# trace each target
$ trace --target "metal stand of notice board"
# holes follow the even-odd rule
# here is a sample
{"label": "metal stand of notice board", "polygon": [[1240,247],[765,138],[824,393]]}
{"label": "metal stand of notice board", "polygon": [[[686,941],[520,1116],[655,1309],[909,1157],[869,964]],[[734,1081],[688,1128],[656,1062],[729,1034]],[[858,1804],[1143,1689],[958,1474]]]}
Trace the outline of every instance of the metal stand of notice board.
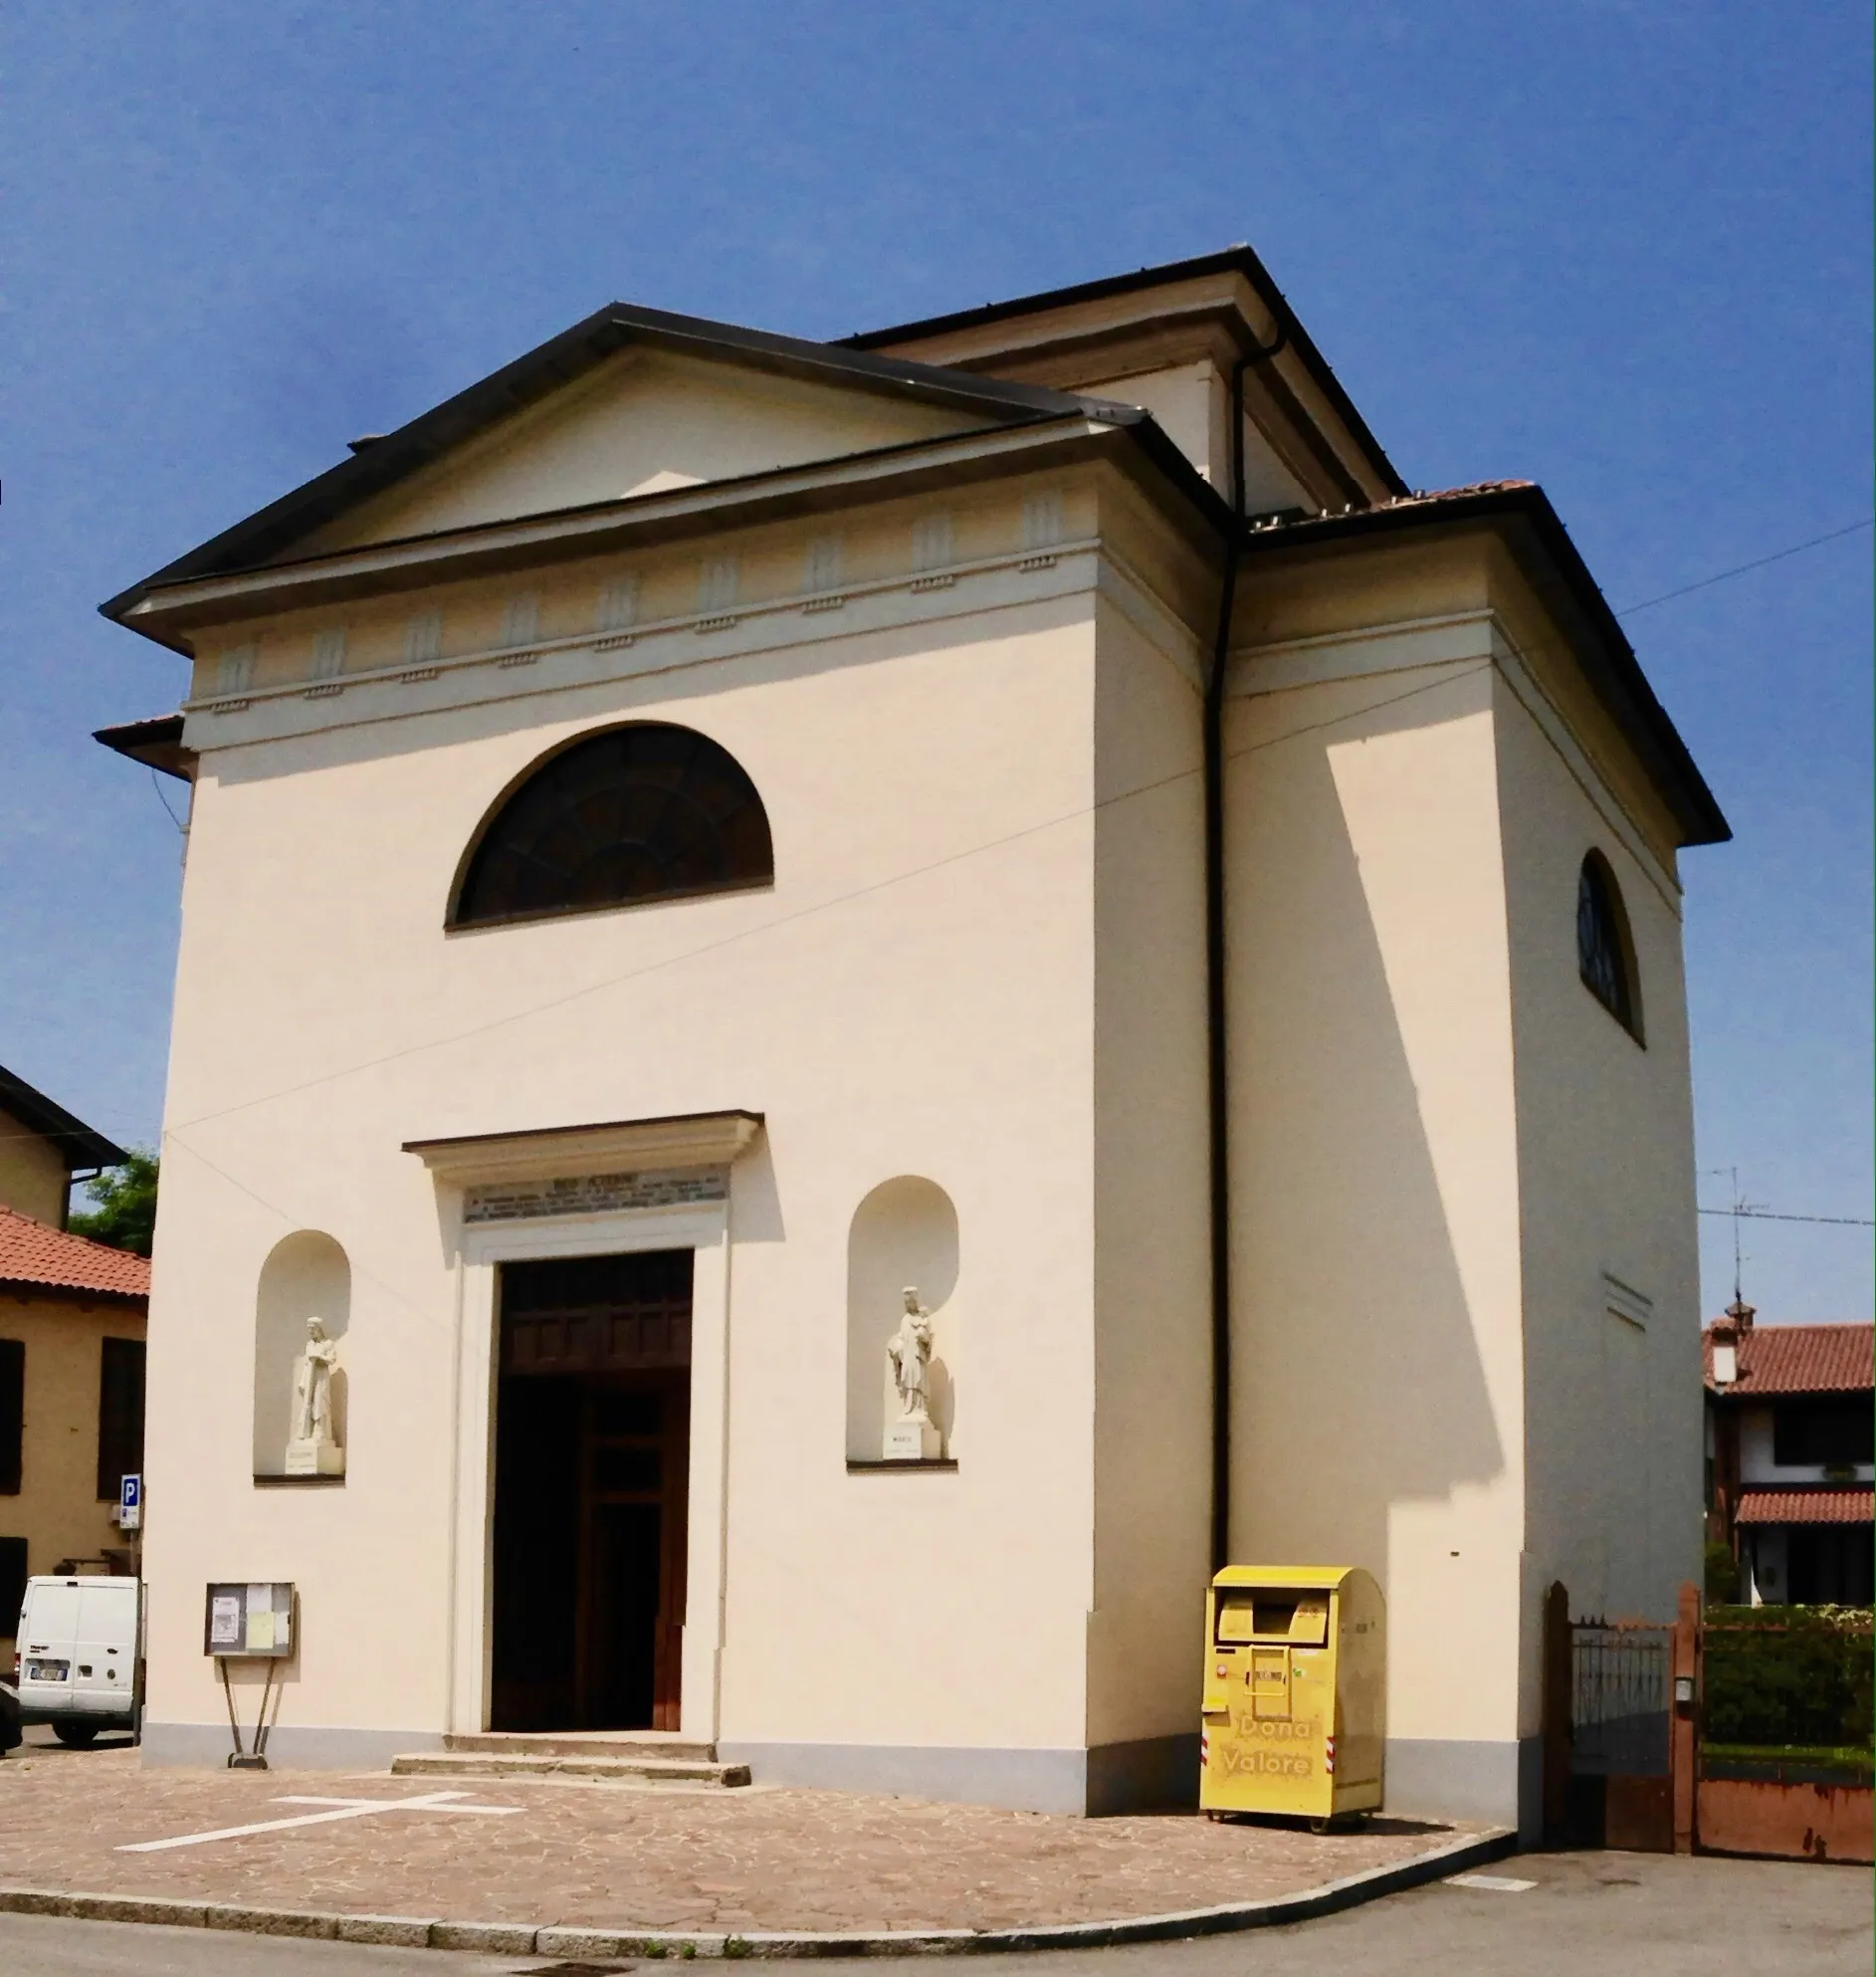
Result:
{"label": "metal stand of notice board", "polygon": [[[285,1690],[276,1683],[276,1667],[295,1653],[297,1643],[295,1587],[289,1582],[223,1582],[208,1585],[205,1624],[205,1651],[215,1659],[225,1697],[234,1745],[226,1763],[230,1769],[268,1770],[267,1745]],[[265,1678],[251,1743],[245,1742],[234,1697],[229,1664],[235,1660],[261,1660],[265,1665]]]}

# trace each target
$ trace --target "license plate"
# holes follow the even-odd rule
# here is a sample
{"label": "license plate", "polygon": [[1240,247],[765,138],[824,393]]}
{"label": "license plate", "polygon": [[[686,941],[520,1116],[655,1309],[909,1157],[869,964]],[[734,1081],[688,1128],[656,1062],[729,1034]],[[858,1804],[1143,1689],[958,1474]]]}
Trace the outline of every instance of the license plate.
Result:
{"label": "license plate", "polygon": [[28,1660],[26,1668],[26,1679],[53,1682],[63,1682],[69,1678],[70,1663],[62,1660]]}

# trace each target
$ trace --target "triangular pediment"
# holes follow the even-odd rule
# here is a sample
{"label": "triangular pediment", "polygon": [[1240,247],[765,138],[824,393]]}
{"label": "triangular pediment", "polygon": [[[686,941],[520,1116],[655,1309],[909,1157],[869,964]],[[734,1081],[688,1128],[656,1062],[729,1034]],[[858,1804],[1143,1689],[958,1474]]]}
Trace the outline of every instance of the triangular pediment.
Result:
{"label": "triangular pediment", "polygon": [[922,402],[915,397],[773,373],[735,360],[639,347],[619,350],[590,372],[461,445],[333,521],[302,545],[302,550],[351,549],[750,475],[962,432],[986,423],[982,411]]}
{"label": "triangular pediment", "polygon": [[156,588],[316,555],[474,528],[824,462],[993,427],[1100,411],[1077,395],[615,303],[388,435],[354,446],[354,454],[105,602],[105,614],[127,619]]}

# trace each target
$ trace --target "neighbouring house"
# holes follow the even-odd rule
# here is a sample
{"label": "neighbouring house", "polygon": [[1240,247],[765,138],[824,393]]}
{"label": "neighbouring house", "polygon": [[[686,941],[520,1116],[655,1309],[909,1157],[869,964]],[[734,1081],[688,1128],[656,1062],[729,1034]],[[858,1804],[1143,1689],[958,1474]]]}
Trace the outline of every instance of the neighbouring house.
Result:
{"label": "neighbouring house", "polygon": [[59,1229],[66,1228],[74,1183],[127,1159],[123,1150],[0,1065],[0,1206]]}
{"label": "neighbouring house", "polygon": [[283,1762],[356,1767],[490,1733],[652,1728],[783,1780],[1092,1812],[1194,1790],[1205,1580],[1224,1561],[1362,1565],[1387,1594],[1387,1803],[1397,1811],[1536,1821],[1544,1589],[1560,1577],[1588,1609],[1667,1618],[1700,1557],[1696,1233],[1679,856],[1728,826],[1557,513],[1530,483],[1411,491],[1254,253],[1242,249],[826,344],[614,304],[122,592],[106,614],[193,663],[185,707],[99,739],[193,782],[154,1279],[147,1763],[221,1761],[228,1728],[202,1622],[210,1582],[293,1582],[304,1617],[271,1747]]}
{"label": "neighbouring house", "polygon": [[1868,1323],[1759,1325],[1754,1307],[1738,1300],[1704,1331],[1709,1540],[1730,1546],[1740,1566],[1741,1598],[1755,1604],[1873,1603],[1876,1389],[1873,1356],[1876,1327]]}
{"label": "neighbouring house", "polygon": [[120,1477],[141,1471],[145,1338],[150,1266],[146,1258],[70,1233],[63,1226],[73,1174],[118,1164],[125,1153],[16,1077],[0,1069],[0,1644],[9,1657],[26,1578],[80,1560],[115,1570],[134,1571],[134,1553],[116,1527]]}

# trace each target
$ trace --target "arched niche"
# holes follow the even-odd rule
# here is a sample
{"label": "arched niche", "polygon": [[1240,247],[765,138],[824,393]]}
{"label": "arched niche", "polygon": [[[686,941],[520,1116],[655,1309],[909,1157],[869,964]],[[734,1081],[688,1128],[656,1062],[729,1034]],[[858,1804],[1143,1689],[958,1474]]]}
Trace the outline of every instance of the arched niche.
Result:
{"label": "arched niche", "polygon": [[952,1455],[959,1340],[955,1292],[959,1256],[957,1215],[948,1195],[933,1181],[905,1175],[876,1186],[857,1207],[850,1228],[848,1249],[847,1459],[879,1460],[886,1422],[898,1415],[898,1401],[887,1358],[887,1344],[900,1323],[905,1287],[916,1287],[932,1318],[934,1338],[930,1372],[931,1410],[944,1455]]}
{"label": "arched niche", "polygon": [[[254,1368],[253,1473],[262,1476],[284,1475],[291,1419],[295,1366],[306,1344],[309,1318],[317,1317],[330,1338],[343,1342],[349,1323],[350,1269],[344,1250],[332,1237],[318,1230],[301,1230],[284,1237],[269,1254],[260,1273],[256,1301]],[[347,1381],[343,1351],[331,1379],[331,1411],[335,1436],[341,1448],[348,1444]]]}

